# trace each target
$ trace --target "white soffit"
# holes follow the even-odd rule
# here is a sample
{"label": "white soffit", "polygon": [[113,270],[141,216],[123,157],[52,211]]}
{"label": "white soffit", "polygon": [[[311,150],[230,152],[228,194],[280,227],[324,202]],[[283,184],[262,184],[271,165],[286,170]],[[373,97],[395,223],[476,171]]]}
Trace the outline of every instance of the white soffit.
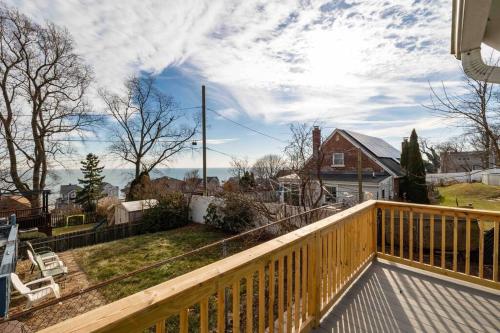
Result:
{"label": "white soffit", "polygon": [[471,78],[482,81],[487,81],[493,83],[500,83],[500,68],[496,66],[486,65],[483,60],[481,54],[481,46],[483,42],[500,52],[500,0],[453,0],[452,13],[452,23],[451,52],[455,55],[457,59],[461,59],[465,73]]}

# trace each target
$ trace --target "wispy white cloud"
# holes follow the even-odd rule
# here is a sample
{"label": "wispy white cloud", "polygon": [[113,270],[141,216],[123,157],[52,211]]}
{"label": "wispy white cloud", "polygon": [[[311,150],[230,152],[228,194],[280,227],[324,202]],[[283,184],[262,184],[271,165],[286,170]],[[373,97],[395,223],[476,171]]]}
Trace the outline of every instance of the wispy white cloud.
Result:
{"label": "wispy white cloud", "polygon": [[[346,118],[352,120],[366,120],[388,107],[417,107],[429,95],[427,80],[454,80],[458,66],[448,50],[451,6],[447,0],[348,1],[278,1],[126,0],[118,1],[82,0],[78,1],[56,0],[10,0],[9,2],[39,20],[47,19],[67,27],[76,39],[78,51],[94,66],[98,84],[111,88],[120,86],[123,79],[132,73],[144,70],[158,73],[168,66],[177,66],[190,75],[195,76],[223,88],[238,103],[238,107],[252,117],[270,122],[308,121],[327,118],[334,123]],[[225,116],[232,118],[237,116],[238,110],[229,108],[224,111]],[[426,119],[421,125],[430,126]],[[423,113],[420,118],[429,117]]]}
{"label": "wispy white cloud", "polygon": [[237,138],[228,138],[224,139],[207,139],[207,144],[214,145],[221,145],[237,141],[240,140]]}

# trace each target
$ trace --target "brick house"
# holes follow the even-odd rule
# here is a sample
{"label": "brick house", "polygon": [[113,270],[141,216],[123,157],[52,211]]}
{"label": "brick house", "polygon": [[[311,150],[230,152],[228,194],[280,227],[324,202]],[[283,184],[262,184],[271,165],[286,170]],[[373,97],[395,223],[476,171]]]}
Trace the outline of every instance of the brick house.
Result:
{"label": "brick house", "polygon": [[313,155],[309,161],[321,156],[320,176],[323,182],[324,195],[323,202],[341,202],[351,204],[357,203],[358,199],[358,150],[361,150],[362,186],[365,199],[391,199],[399,197],[399,179],[403,174],[400,164],[400,152],[388,143],[382,139],[342,129],[336,129],[321,143],[321,129],[316,126],[313,130]]}

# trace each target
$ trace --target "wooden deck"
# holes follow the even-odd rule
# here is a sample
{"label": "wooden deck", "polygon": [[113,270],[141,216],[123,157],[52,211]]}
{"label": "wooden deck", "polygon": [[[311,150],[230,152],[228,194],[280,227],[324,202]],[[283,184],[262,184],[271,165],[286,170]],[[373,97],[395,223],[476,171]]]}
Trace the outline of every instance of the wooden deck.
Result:
{"label": "wooden deck", "polygon": [[415,271],[379,261],[375,261],[346,294],[321,321],[321,326],[313,331],[319,333],[334,332],[500,332],[500,292],[482,288],[469,287],[463,284],[429,276]]}

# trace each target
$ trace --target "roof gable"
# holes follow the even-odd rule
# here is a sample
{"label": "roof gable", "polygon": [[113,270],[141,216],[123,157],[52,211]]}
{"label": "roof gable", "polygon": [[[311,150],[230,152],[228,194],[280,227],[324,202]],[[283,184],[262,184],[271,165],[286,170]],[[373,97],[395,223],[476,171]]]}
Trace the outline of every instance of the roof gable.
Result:
{"label": "roof gable", "polygon": [[[382,139],[350,131],[340,129],[336,128],[322,143],[321,146],[333,139],[334,135],[338,133],[348,140],[355,146],[359,148],[374,161],[387,171],[390,175],[397,176],[403,175],[399,161],[400,157],[400,153],[398,150]],[[390,155],[388,156],[382,156],[384,155]]]}

